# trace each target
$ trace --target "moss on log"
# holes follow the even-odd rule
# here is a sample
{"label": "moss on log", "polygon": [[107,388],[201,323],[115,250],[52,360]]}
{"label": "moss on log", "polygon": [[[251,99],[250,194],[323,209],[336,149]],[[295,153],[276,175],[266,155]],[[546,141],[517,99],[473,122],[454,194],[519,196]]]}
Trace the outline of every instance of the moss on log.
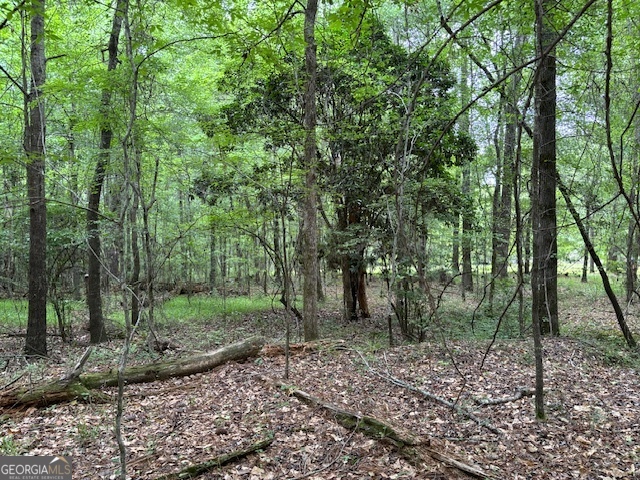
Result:
{"label": "moss on log", "polygon": [[254,452],[267,448],[273,441],[274,437],[270,436],[251,445],[246,448],[237,450],[229,453],[218,456],[208,461],[192,465],[183,469],[179,472],[159,477],[155,480],[179,480],[183,479],[194,478],[226,464],[246,456]]}
{"label": "moss on log", "polygon": [[[95,389],[117,386],[118,380],[117,368],[106,372],[81,374],[70,379],[65,378],[29,388],[18,389],[3,393],[0,397],[0,407],[9,408],[25,406],[35,406],[40,407],[72,400],[87,401],[101,401],[108,397]],[[145,365],[128,367],[124,373],[125,384],[143,383],[206,372],[220,365],[233,361],[239,361],[257,355],[264,344],[264,339],[260,336],[250,338],[203,354]]]}

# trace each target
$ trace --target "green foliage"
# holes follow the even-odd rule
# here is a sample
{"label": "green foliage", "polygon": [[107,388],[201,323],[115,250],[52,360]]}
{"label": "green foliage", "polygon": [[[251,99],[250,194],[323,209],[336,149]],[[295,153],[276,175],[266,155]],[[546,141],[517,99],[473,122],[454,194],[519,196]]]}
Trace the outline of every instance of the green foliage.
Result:
{"label": "green foliage", "polygon": [[0,455],[5,456],[14,456],[18,455],[22,452],[22,448],[16,440],[13,435],[9,434],[0,437]]}
{"label": "green foliage", "polygon": [[268,296],[232,297],[225,298],[217,296],[194,296],[190,297],[182,295],[174,298],[164,303],[161,310],[162,315],[173,322],[209,322],[217,318],[228,315],[244,315],[281,309],[280,305],[274,302],[273,298]]}
{"label": "green foliage", "polygon": [[26,326],[27,313],[28,303],[23,300],[16,300],[0,299],[0,324],[4,326],[13,328]]}

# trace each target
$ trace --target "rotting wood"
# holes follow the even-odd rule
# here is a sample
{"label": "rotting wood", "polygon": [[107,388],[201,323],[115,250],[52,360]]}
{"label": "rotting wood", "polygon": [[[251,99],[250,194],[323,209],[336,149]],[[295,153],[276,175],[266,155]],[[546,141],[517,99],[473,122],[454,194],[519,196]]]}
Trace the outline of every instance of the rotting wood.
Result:
{"label": "rotting wood", "polygon": [[[303,355],[316,353],[322,350],[329,350],[342,348],[345,341],[323,340],[319,341],[315,341],[290,344],[289,349],[291,355]],[[280,344],[266,344],[261,351],[261,356],[266,357],[285,356],[285,346]]]}
{"label": "rotting wood", "polygon": [[243,449],[241,449],[225,454],[220,455],[208,461],[192,465],[183,469],[179,472],[173,473],[159,477],[155,480],[178,480],[194,478],[226,464],[246,456],[254,452],[267,448],[273,442],[274,437],[270,436],[251,445]]}
{"label": "rotting wood", "polygon": [[[9,392],[5,392],[0,395],[0,407],[10,408],[14,407],[31,406],[40,407],[73,400],[98,402],[110,398],[95,389],[117,386],[118,374],[116,369],[98,373],[90,373],[78,375],[77,369],[73,368],[71,380],[66,376],[61,379],[27,388],[14,389]],[[260,337],[253,337],[225,346],[213,351],[189,357],[174,359],[164,362],[128,367],[124,373],[125,384],[144,383],[201,373],[209,371],[220,365],[233,361],[238,361],[258,355],[264,343],[264,339]]]}
{"label": "rotting wood", "polygon": [[323,409],[331,413],[333,418],[346,429],[359,431],[370,437],[391,445],[404,457],[412,463],[423,463],[428,456],[446,465],[457,469],[476,478],[491,480],[495,478],[477,467],[465,463],[448,456],[431,448],[429,439],[423,440],[410,432],[405,431],[382,420],[369,416],[350,411],[334,405],[286,383],[266,376],[259,376],[260,379],[266,383],[282,389],[292,396],[311,406]]}

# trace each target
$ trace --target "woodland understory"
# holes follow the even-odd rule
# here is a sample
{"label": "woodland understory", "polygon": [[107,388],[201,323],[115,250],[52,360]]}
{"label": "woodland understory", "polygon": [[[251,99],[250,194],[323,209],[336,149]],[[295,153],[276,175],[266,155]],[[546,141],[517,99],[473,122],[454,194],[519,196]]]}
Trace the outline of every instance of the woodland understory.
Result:
{"label": "woodland understory", "polygon": [[[383,308],[374,301],[371,319],[348,324],[338,320],[341,314],[336,294],[321,307],[323,342],[293,345],[290,376],[280,388],[265,383],[264,376],[282,380],[286,360],[282,353],[283,312],[279,311],[214,319],[204,316],[190,325],[163,323],[162,335],[171,339],[171,347],[162,354],[145,351],[143,338],[136,338],[131,363],[146,363],[212,349],[257,334],[266,336],[268,342],[259,356],[242,363],[228,363],[208,373],[126,387],[123,429],[128,454],[128,477],[135,479],[155,479],[265,439],[274,439],[266,448],[206,473],[197,478],[253,479],[408,478],[431,479],[471,478],[437,460],[412,462],[382,441],[343,427],[325,409],[309,407],[290,394],[297,388],[341,408],[380,419],[416,435],[433,449],[485,472],[490,479],[607,479],[640,478],[640,377],[636,359],[623,347],[605,349],[586,332],[607,332],[618,337],[615,317],[605,299],[561,295],[561,321],[566,330],[586,334],[544,339],[547,422],[536,422],[530,390],[534,382],[533,349],[530,339],[488,340],[441,340],[436,325],[428,342],[388,347]],[[16,409],[2,416],[3,454],[73,455],[74,478],[116,478],[119,465],[118,450],[114,435],[115,401],[103,403],[70,402],[43,408]],[[24,339],[3,334],[0,339],[0,353],[5,363],[2,375],[3,389],[60,377],[77,361],[86,347],[86,339],[79,336],[71,345],[52,340],[50,361],[25,369],[16,356]],[[123,340],[113,340],[99,347],[87,361],[86,372],[115,367]],[[424,392],[456,404],[456,411],[427,396]],[[635,315],[628,315],[631,328],[638,332],[640,325]],[[476,301],[468,297],[463,308],[474,309]],[[115,399],[116,389],[104,389]],[[21,374],[12,386],[7,384]]]}

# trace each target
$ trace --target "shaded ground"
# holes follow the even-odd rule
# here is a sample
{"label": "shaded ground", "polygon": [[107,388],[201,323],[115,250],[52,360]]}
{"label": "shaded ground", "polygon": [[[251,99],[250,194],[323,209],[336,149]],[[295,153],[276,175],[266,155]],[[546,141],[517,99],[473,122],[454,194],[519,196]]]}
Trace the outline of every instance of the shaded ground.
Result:
{"label": "shaded ground", "polygon": [[[604,352],[588,341],[565,338],[545,340],[546,400],[548,422],[535,422],[531,396],[491,406],[480,406],[476,400],[512,397],[521,387],[533,387],[533,355],[529,340],[499,340],[485,357],[488,341],[427,342],[419,345],[384,348],[384,323],[375,320],[365,326],[345,326],[339,333],[347,341],[322,343],[319,348],[299,351],[291,360],[290,384],[340,406],[383,419],[430,440],[432,447],[465,462],[475,464],[500,479],[607,479],[640,478],[640,373],[624,364],[624,352]],[[273,433],[275,440],[268,449],[199,478],[227,479],[313,478],[391,478],[452,479],[468,477],[435,461],[413,466],[386,445],[340,427],[329,415],[304,405],[284,391],[262,383],[258,376],[282,377],[285,358],[265,355],[245,363],[225,365],[212,372],[174,380],[127,387],[124,429],[129,455],[129,477],[149,480],[246,445]],[[116,478],[118,455],[113,432],[114,405],[73,403],[24,412],[4,420],[0,432],[4,454],[73,455],[75,478]],[[604,302],[597,301],[585,306],[579,301],[564,322],[582,323],[606,332],[615,331],[615,319]],[[208,319],[190,330],[174,332],[183,348],[168,355],[186,354],[191,343],[207,348],[228,340],[206,330],[219,332],[221,325]],[[59,365],[32,366],[20,382],[61,374],[83,351],[82,346],[57,345],[53,351]],[[449,401],[454,401],[503,433],[499,435],[435,401],[385,381],[374,372],[388,374]],[[257,319],[234,318],[224,325],[237,338],[257,329],[265,333],[282,331],[280,314],[262,314]],[[8,359],[2,386],[12,380],[19,362],[8,355],[20,351],[22,339],[2,338],[1,347]],[[88,362],[90,370],[114,364],[121,342],[107,344]],[[139,361],[148,361],[153,354],[133,355]],[[631,328],[640,332],[637,321]]]}

